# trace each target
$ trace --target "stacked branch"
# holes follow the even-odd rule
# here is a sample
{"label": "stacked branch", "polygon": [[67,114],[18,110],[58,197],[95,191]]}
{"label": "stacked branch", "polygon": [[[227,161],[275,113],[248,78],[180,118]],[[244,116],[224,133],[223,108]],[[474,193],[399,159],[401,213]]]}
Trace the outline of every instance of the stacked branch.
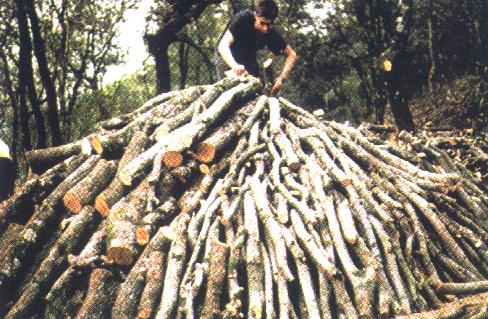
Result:
{"label": "stacked branch", "polygon": [[[488,202],[485,186],[478,176],[469,172],[442,150],[442,144],[402,132],[394,143],[370,129],[359,129],[333,122],[323,122],[286,100],[263,96],[256,98],[261,88],[255,78],[224,79],[214,85],[165,94],[150,101],[134,112],[102,123],[99,132],[87,138],[98,155],[79,155],[79,151],[64,152],[72,157],[25,185],[22,191],[0,209],[5,233],[0,239],[8,247],[0,256],[0,291],[11,288],[14,293],[2,295],[1,316],[19,318],[36,315],[51,318],[67,317],[122,318],[440,318],[486,316],[488,305]],[[21,205],[32,194],[30,213],[22,210]],[[43,183],[56,177],[65,181]],[[50,161],[64,157],[54,154]]]}

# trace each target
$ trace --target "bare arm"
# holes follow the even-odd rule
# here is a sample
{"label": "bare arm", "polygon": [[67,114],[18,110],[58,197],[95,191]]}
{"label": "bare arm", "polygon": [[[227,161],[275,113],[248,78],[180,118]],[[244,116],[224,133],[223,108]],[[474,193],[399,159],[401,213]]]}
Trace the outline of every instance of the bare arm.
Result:
{"label": "bare arm", "polygon": [[221,40],[218,47],[218,50],[224,61],[238,76],[244,74],[245,70],[244,66],[237,63],[234,58],[231,51],[230,47],[233,42],[234,42],[234,38],[231,33],[231,32],[227,30]]}
{"label": "bare arm", "polygon": [[280,90],[283,84],[284,79],[286,79],[289,75],[293,69],[297,59],[297,55],[293,48],[288,44],[287,44],[284,50],[284,51],[287,56],[283,69],[280,76],[277,77],[273,86],[271,90],[271,94],[273,95]]}
{"label": "bare arm", "polygon": [[286,79],[289,75],[293,69],[297,59],[297,55],[293,48],[292,49],[291,45],[287,44],[284,50],[284,51],[287,56],[287,58],[285,62],[283,70],[280,76],[284,79]]}

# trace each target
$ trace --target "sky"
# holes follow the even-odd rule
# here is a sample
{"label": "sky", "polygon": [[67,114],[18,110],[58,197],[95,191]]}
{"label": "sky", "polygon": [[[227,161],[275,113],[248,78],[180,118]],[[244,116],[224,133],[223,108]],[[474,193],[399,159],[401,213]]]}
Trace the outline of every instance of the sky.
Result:
{"label": "sky", "polygon": [[125,13],[125,22],[120,27],[118,41],[123,53],[125,62],[121,64],[112,66],[109,67],[106,74],[103,79],[104,85],[119,79],[125,75],[132,73],[143,68],[143,61],[149,57],[142,38],[145,26],[145,18],[149,10],[152,1],[141,1],[138,8],[129,10]]}
{"label": "sky", "polygon": [[[139,8],[128,10],[125,15],[125,22],[121,24],[119,31],[119,36],[117,40],[122,50],[124,58],[124,62],[118,65],[110,66],[108,69],[106,74],[103,79],[103,84],[105,85],[121,78],[125,75],[133,73],[143,68],[143,63],[149,56],[146,50],[142,37],[145,26],[145,18],[153,1],[145,1],[141,1],[138,7]],[[324,17],[331,9],[326,7],[319,10],[310,9],[312,12],[312,16],[317,18]]]}

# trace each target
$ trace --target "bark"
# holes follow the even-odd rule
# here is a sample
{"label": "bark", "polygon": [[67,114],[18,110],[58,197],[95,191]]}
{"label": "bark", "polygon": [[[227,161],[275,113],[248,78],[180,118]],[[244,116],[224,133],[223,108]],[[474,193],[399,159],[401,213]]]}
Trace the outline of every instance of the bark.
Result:
{"label": "bark", "polygon": [[[430,139],[428,133],[418,135],[404,132],[393,139],[363,127],[358,129],[339,123],[319,121],[302,109],[283,99],[258,98],[255,107],[229,95],[238,94],[239,81],[219,83],[185,104],[190,109],[175,105],[177,98],[168,99],[168,112],[181,112],[162,125],[171,124],[151,135],[149,149],[136,142],[124,153],[109,153],[119,173],[141,156],[148,160],[128,186],[104,187],[110,181],[98,180],[86,191],[93,192],[88,203],[104,189],[117,188],[118,202],[110,206],[108,218],[102,219],[92,208],[67,218],[60,201],[67,192],[84,184],[90,175],[104,176],[95,166],[106,161],[97,156],[74,157],[29,182],[8,205],[4,227],[13,222],[25,203],[30,203],[28,215],[33,215],[13,238],[11,230],[0,239],[7,247],[0,255],[0,292],[4,292],[0,312],[8,317],[27,317],[42,307],[45,318],[97,315],[109,307],[113,318],[182,318],[213,317],[236,318],[387,318],[407,316],[477,318],[486,315],[486,302],[476,300],[487,289],[488,263],[488,227],[484,212],[487,208],[487,199],[478,177],[468,174]],[[178,151],[183,162],[174,169],[164,164],[164,154],[175,149],[159,148],[170,137],[184,138],[185,133],[193,139]],[[206,141],[213,140],[220,150],[206,173],[201,169],[195,150]],[[128,124],[109,130],[135,136],[130,124],[164,112],[155,101],[153,106],[143,107]],[[89,284],[87,275],[95,269],[102,270]],[[110,283],[115,279],[123,281],[119,289]],[[145,128],[132,139],[148,136]],[[269,113],[262,114],[268,100],[271,104]],[[116,289],[118,294],[114,301],[109,297]],[[184,133],[182,128],[195,130]]]}
{"label": "bark", "polygon": [[[120,179],[114,178],[108,187],[98,195],[95,201],[95,207],[100,214],[104,217],[108,217],[111,207],[114,205],[124,196],[125,196],[130,189],[121,183]],[[145,147],[147,145],[148,139],[144,133],[139,131],[134,134],[121,159],[118,164],[118,168],[125,166],[129,162],[137,156]]]}
{"label": "bark", "polygon": [[108,217],[108,229],[107,256],[113,263],[127,266],[133,263],[138,249],[136,246],[136,233],[137,225],[145,214],[146,210],[147,198],[149,187],[148,179],[144,179],[129,195],[122,199],[112,208]]}
{"label": "bark", "polygon": [[208,279],[207,282],[207,289],[205,295],[205,299],[200,317],[203,318],[213,318],[220,314],[220,301],[225,280],[226,272],[226,266],[229,250],[229,248],[227,244],[219,242],[217,238],[211,238],[210,258]]}
{"label": "bark", "polygon": [[223,94],[206,110],[199,116],[197,121],[188,124],[174,131],[165,138],[157,143],[145,152],[125,166],[119,174],[119,177],[125,185],[130,185],[134,179],[144,171],[156,155],[160,148],[164,148],[166,152],[180,152],[187,149],[192,145],[194,141],[202,136],[212,123],[214,123],[221,114],[234,103],[238,100],[248,98],[254,94],[259,87],[259,83],[253,80],[248,83],[242,83],[234,88],[229,90]]}
{"label": "bark", "polygon": [[85,318],[107,318],[115,298],[117,284],[112,273],[105,269],[98,268],[93,270],[90,275],[88,288],[85,299],[78,313],[76,318],[80,319]]}
{"label": "bark", "polygon": [[51,133],[52,143],[54,146],[61,145],[63,142],[60,126],[60,122],[59,118],[58,109],[57,97],[54,83],[49,71],[49,67],[47,62],[45,45],[41,33],[38,16],[32,0],[25,0],[25,6],[29,17],[33,39],[34,51],[36,58],[43,87],[46,92],[48,108],[47,117]]}
{"label": "bark", "polygon": [[48,257],[44,260],[32,279],[23,290],[22,294],[19,299],[7,314],[5,318],[23,318],[34,310],[32,308],[38,299],[54,281],[56,274],[60,272],[67,257],[65,254],[70,252],[78,246],[82,238],[81,236],[77,236],[73,237],[73,234],[79,234],[84,232],[89,232],[95,223],[96,219],[95,208],[87,206],[70,224],[57,241],[51,250]]}
{"label": "bark", "polygon": [[28,125],[29,117],[25,96],[28,93],[29,98],[35,119],[36,119],[36,124],[38,139],[37,148],[45,148],[47,145],[47,140],[45,124],[43,115],[40,109],[40,102],[36,90],[34,80],[34,75],[32,63],[32,43],[29,31],[27,12],[27,4],[28,0],[16,0],[16,11],[19,27],[20,48],[19,57],[19,87],[21,111],[21,124],[23,133],[25,134],[23,143],[25,150],[31,150],[30,137],[30,133]]}
{"label": "bark", "polygon": [[167,247],[174,237],[173,230],[169,227],[161,227],[145,248],[141,255],[136,262],[120,287],[112,311],[112,318],[133,318],[136,316],[137,306],[138,303],[144,288],[144,276],[146,272],[147,263],[152,252],[159,251],[163,248]]}
{"label": "bark", "polygon": [[148,268],[145,287],[141,297],[141,299],[138,310],[138,318],[147,319],[151,317],[155,312],[158,300],[158,297],[161,293],[163,287],[164,271],[164,261],[165,253],[161,251],[152,251],[149,257]]}
{"label": "bark", "polygon": [[81,154],[90,155],[91,153],[91,148],[88,143],[88,139],[83,139],[83,140],[60,146],[43,149],[40,149],[26,152],[25,157],[28,164],[34,173],[39,174],[43,172],[47,169],[56,164],[72,156]]}
{"label": "bark", "polygon": [[87,160],[87,156],[76,156],[68,159],[47,171],[38,178],[30,180],[23,185],[20,190],[3,203],[0,209],[0,235],[7,224],[7,222],[13,219],[22,222],[29,217],[32,212],[34,204],[40,202],[44,199],[49,196],[52,191],[64,180]]}
{"label": "bark", "polygon": [[63,196],[63,201],[66,208],[72,213],[79,213],[85,205],[90,204],[94,201],[96,196],[112,179],[115,173],[116,165],[113,161],[109,161],[101,160],[93,170],[80,182]]}
{"label": "bark", "polygon": [[184,222],[176,227],[175,232],[175,237],[169,251],[167,269],[165,276],[165,283],[161,297],[161,301],[158,312],[156,314],[155,318],[159,319],[171,317],[171,315],[176,306],[178,298],[178,292],[182,275],[184,270],[184,264],[186,260],[186,238],[187,234],[186,229],[186,223]]}

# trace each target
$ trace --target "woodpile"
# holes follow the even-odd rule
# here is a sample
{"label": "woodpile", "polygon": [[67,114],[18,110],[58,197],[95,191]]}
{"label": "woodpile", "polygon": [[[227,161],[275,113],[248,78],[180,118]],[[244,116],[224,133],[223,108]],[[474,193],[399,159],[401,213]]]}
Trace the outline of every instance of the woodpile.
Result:
{"label": "woodpile", "polygon": [[209,86],[199,86],[158,96],[131,113],[101,123],[97,131],[83,140],[59,147],[30,152],[27,157],[38,176],[26,182],[14,196],[0,204],[0,317],[10,318],[348,318],[486,318],[488,314],[488,189],[479,177],[448,155],[439,142],[403,131],[393,143],[370,128],[356,128],[333,122],[323,122],[285,99],[260,95],[263,86],[253,77],[226,79]]}

